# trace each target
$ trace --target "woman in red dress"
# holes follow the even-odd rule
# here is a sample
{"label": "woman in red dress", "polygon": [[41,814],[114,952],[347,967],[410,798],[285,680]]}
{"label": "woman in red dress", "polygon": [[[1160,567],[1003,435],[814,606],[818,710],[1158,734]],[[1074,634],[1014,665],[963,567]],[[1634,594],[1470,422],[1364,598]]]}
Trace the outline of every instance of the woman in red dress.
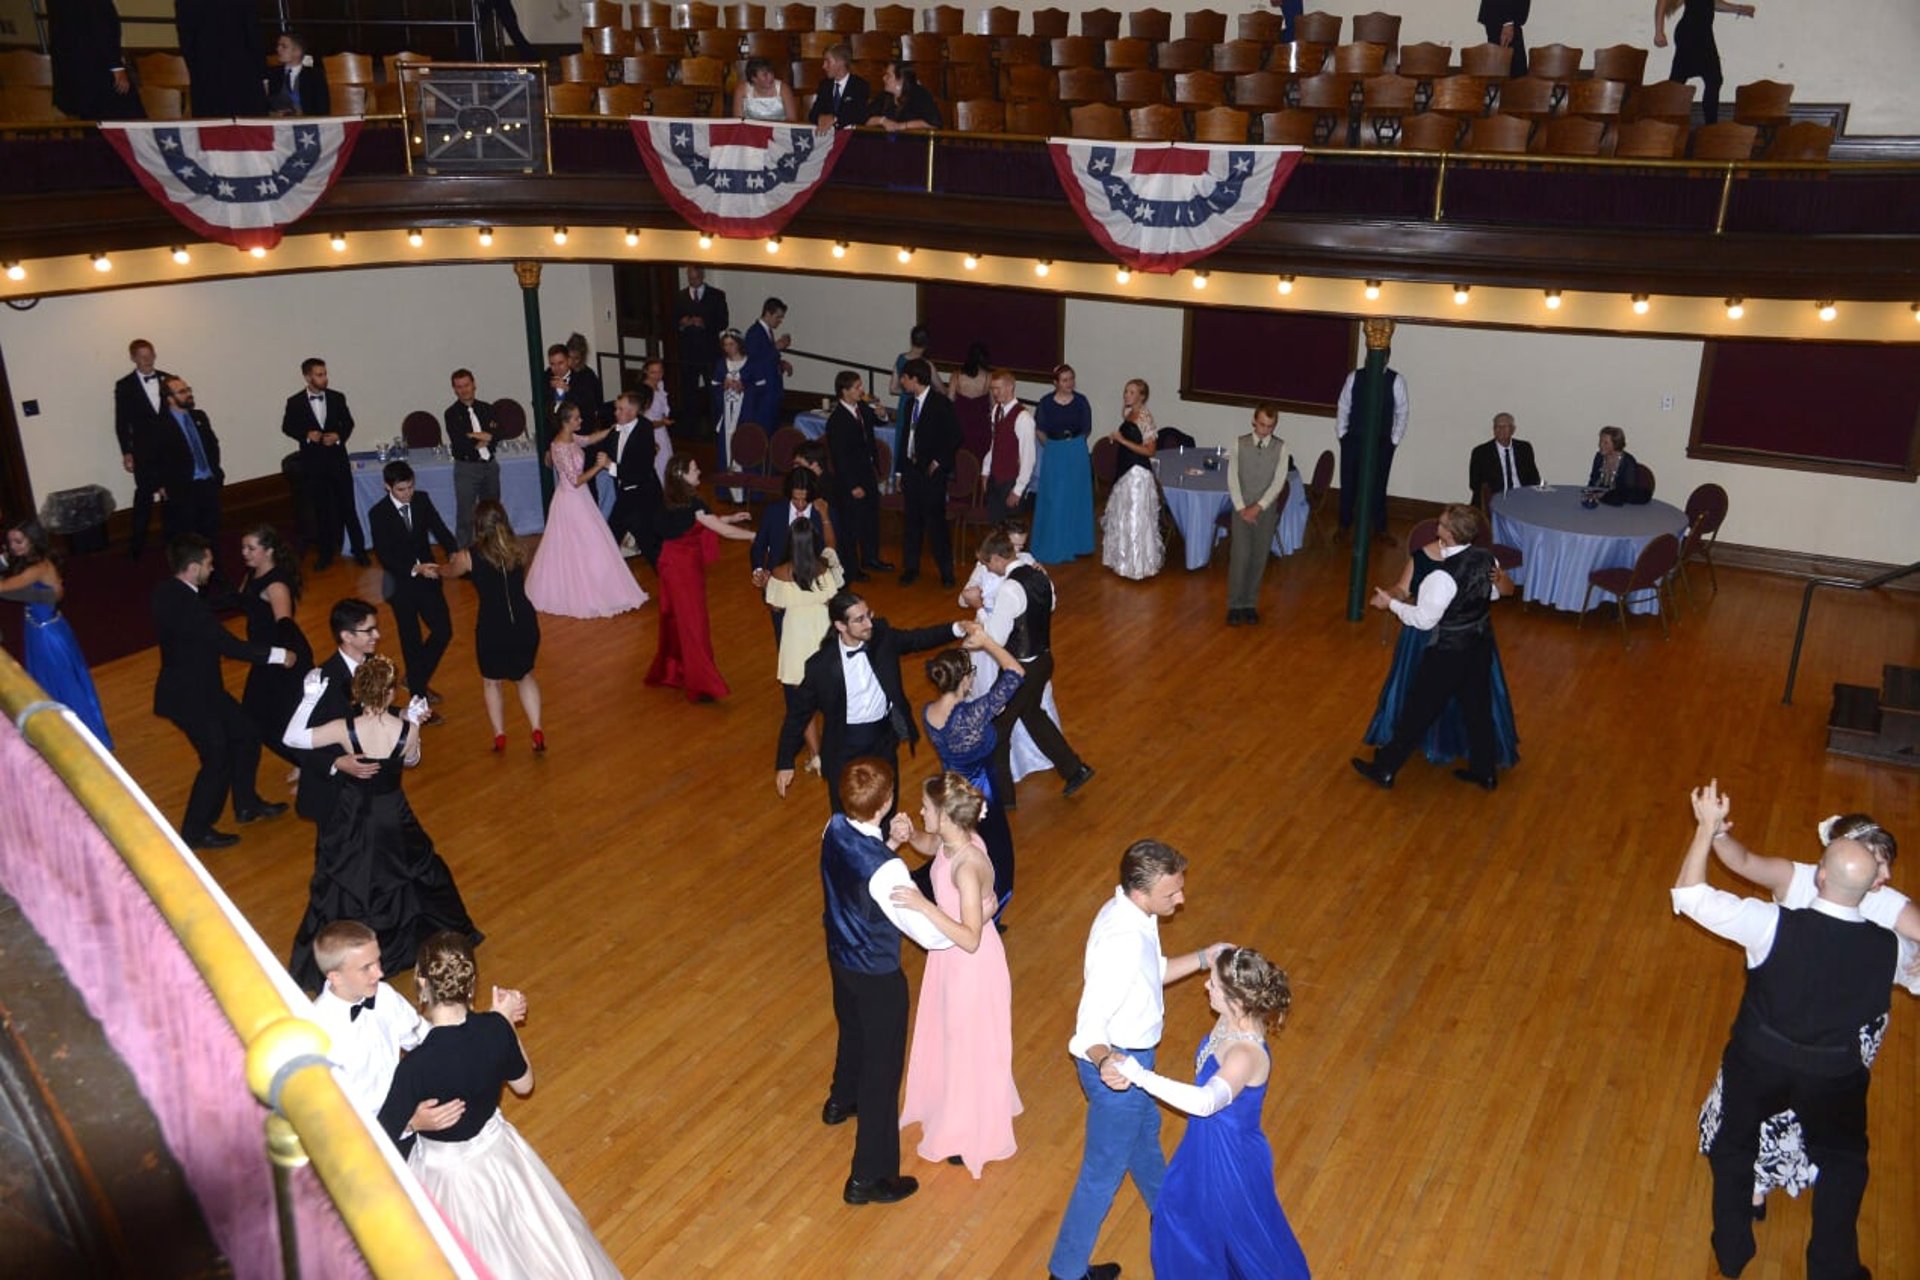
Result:
{"label": "woman in red dress", "polygon": [[660,615],[658,647],[645,683],[682,688],[690,701],[711,701],[730,693],[714,659],[706,599],[706,566],[719,557],[719,538],[752,541],[754,534],[741,526],[752,519],[748,512],[716,517],[697,493],[701,472],[691,455],[676,455],[667,466],[663,507],[657,519],[662,544],[658,564]]}

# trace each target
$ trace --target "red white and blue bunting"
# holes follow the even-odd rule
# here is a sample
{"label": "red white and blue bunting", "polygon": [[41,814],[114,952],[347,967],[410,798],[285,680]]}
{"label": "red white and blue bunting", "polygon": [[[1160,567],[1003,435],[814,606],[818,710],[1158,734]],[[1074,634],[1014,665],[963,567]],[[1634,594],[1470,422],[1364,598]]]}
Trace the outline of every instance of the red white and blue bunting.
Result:
{"label": "red white and blue bunting", "polygon": [[143,187],[185,225],[207,239],[246,249],[277,247],[286,229],[310,212],[343,171],[358,135],[360,120],[344,118],[306,118],[295,120],[259,120],[195,123],[178,121],[101,123],[100,131],[133,171]]}
{"label": "red white and blue bunting", "polygon": [[693,119],[645,117],[632,119],[632,128],[641,156],[656,186],[676,212],[699,231],[740,239],[777,235],[827,179],[849,136],[841,130],[822,137],[810,126]]}
{"label": "red white and blue bunting", "polygon": [[1219,250],[1266,216],[1303,153],[1298,147],[1088,141],[1080,139],[1050,139],[1049,150],[1064,191],[1091,234],[1118,261],[1132,270],[1169,273]]}

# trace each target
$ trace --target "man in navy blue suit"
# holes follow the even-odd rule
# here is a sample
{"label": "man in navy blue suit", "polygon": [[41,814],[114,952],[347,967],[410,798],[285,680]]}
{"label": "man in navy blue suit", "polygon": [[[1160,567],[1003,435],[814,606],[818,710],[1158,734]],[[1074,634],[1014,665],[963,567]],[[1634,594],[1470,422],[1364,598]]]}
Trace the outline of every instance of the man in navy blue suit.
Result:
{"label": "man in navy blue suit", "polygon": [[787,313],[786,304],[777,297],[769,297],[764,303],[760,317],[743,335],[745,363],[741,374],[745,392],[740,421],[755,423],[771,434],[778,426],[784,390],[784,377],[792,373],[792,366],[782,355],[792,341],[789,336],[776,334]]}

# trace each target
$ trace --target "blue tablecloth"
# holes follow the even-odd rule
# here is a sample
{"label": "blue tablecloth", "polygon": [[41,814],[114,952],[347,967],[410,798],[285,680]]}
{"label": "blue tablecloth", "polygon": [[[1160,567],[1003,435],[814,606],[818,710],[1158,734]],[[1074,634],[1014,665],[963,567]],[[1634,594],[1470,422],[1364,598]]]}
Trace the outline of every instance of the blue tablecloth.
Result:
{"label": "blue tablecloth", "polygon": [[817,440],[822,438],[824,434],[828,415],[824,412],[809,410],[795,415],[794,424],[809,440]]}
{"label": "blue tablecloth", "polygon": [[[1583,507],[1580,485],[1548,489],[1520,489],[1493,498],[1494,541],[1520,549],[1525,563],[1511,574],[1527,602],[1543,602],[1559,610],[1580,611],[1587,596],[1589,573],[1602,568],[1631,567],[1646,544],[1663,532],[1680,536],[1688,526],[1684,512],[1659,500],[1642,505]],[[1658,613],[1657,594],[1636,601],[1628,606],[1635,613]]]}
{"label": "blue tablecloth", "polygon": [[[1164,497],[1184,542],[1186,569],[1197,570],[1208,564],[1216,538],[1226,535],[1215,526],[1219,515],[1229,508],[1227,463],[1219,449],[1203,448],[1165,450],[1155,454],[1154,465]],[[1272,549],[1273,555],[1286,556],[1298,550],[1304,535],[1308,513],[1305,487],[1296,468],[1290,468],[1288,486]],[[1204,460],[1210,456],[1220,458],[1218,470],[1204,470]],[[1200,475],[1188,475],[1188,469],[1200,468]]]}
{"label": "blue tablecloth", "polygon": [[[500,457],[501,498],[516,533],[525,534],[543,531],[545,507],[542,499],[538,456],[530,453],[511,453]],[[425,450],[416,450],[406,459],[414,471],[417,489],[428,493],[450,529],[457,527],[452,459],[437,458]],[[364,530],[369,508],[386,497],[382,472],[384,464],[372,453],[356,453],[351,456],[357,514]],[[610,499],[612,485],[603,485]]]}

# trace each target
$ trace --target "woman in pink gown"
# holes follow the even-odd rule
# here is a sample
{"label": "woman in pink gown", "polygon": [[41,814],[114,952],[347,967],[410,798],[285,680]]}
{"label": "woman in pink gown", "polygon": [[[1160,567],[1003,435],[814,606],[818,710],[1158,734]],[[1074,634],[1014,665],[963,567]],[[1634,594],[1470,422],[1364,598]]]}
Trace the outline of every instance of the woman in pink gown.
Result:
{"label": "woman in pink gown", "polygon": [[894,890],[893,899],[902,907],[921,912],[956,945],[928,955],[911,1042],[901,1126],[922,1123],[918,1154],[925,1160],[963,1164],[977,1180],[986,1162],[1010,1158],[1016,1150],[1012,1118],[1023,1110],[1012,1073],[1011,981],[1000,933],[990,923],[997,905],[991,863],[977,828],[985,804],[981,793],[957,773],[947,772],[926,781],[920,818],[926,831],[914,832],[910,818],[896,814],[891,834],[933,856],[932,881],[937,901],[931,903],[911,885]]}
{"label": "woman in pink gown", "polygon": [[567,403],[560,407],[549,455],[556,481],[543,536],[524,579],[527,598],[540,613],[581,618],[603,618],[641,607],[649,598],[633,577],[595,503],[588,483],[610,460],[602,453],[590,468],[584,465],[584,450],[577,436],[581,415],[578,405]]}

